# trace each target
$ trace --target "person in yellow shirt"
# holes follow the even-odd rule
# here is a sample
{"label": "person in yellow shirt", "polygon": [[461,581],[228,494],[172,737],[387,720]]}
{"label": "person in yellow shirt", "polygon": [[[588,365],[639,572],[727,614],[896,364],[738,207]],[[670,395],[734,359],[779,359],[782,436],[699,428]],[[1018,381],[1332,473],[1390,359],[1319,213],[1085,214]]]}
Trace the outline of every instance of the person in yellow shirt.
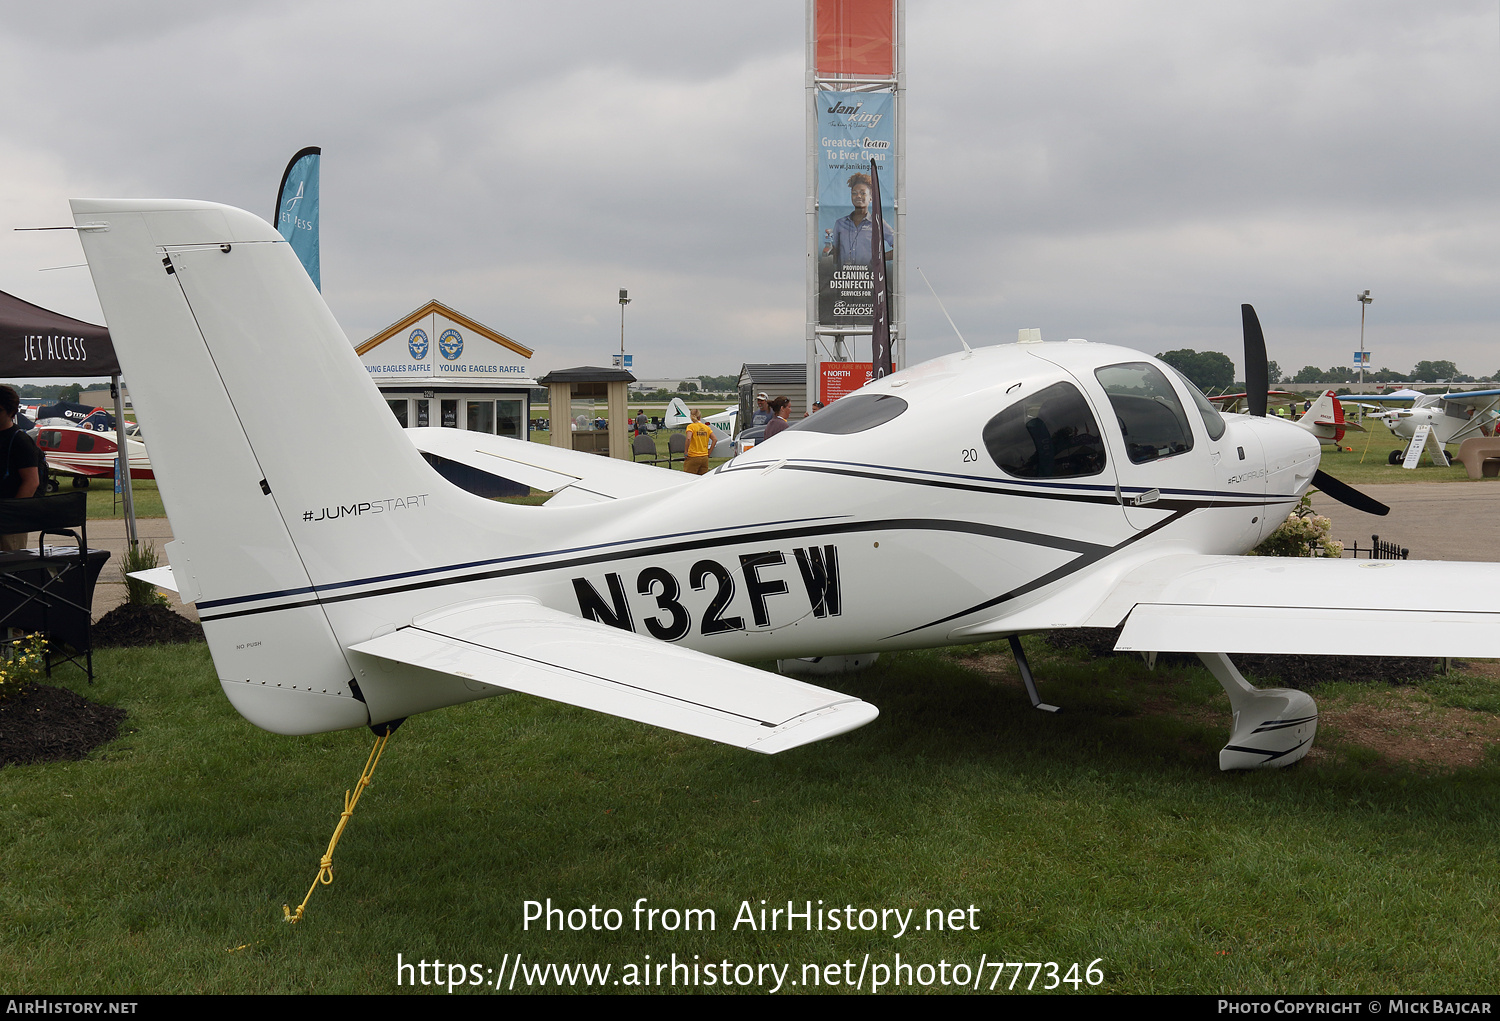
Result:
{"label": "person in yellow shirt", "polygon": [[709,455],[715,445],[715,439],[713,429],[701,421],[701,411],[695,408],[690,411],[691,420],[686,427],[687,439],[684,466],[685,472],[701,475],[709,472]]}

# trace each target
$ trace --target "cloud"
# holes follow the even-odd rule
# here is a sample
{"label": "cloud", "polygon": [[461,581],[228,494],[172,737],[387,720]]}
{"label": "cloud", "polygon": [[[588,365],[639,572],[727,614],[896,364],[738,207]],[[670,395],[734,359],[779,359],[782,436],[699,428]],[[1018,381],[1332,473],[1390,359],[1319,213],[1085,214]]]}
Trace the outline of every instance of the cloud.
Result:
{"label": "cloud", "polygon": [[[352,338],[363,339],[433,296],[537,348],[537,369],[600,361],[619,345],[616,288],[631,288],[626,341],[647,374],[732,372],[744,360],[801,360],[805,262],[802,4],[584,3],[76,3],[19,8],[0,31],[0,171],[7,224],[64,221],[69,194],[179,195],[228,202],[267,215],[285,159],[306,144],[322,145],[324,295]],[[1404,367],[1421,358],[1453,358],[1468,372],[1491,372],[1497,94],[1500,30],[1492,4],[1095,2],[995,4],[936,0],[908,6],[907,259],[927,270],[971,342],[1011,341],[1022,326],[1143,346],[1217,348],[1238,357],[1238,302],[1251,300],[1303,353],[1278,360],[1342,364],[1357,342],[1356,290],[1373,290],[1368,338],[1377,362]],[[85,273],[36,269],[78,260],[64,240],[14,234],[0,252],[0,285],[85,318],[94,303]],[[914,356],[953,349],[948,325],[912,270],[908,312]]]}

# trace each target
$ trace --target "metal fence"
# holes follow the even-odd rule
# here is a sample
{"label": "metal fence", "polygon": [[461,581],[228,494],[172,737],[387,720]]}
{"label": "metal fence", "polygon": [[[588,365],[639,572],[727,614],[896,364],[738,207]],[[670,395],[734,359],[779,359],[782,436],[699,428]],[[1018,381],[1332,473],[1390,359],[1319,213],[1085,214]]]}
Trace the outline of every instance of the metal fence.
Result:
{"label": "metal fence", "polygon": [[1357,558],[1362,556],[1368,559],[1405,560],[1409,557],[1409,549],[1380,539],[1379,535],[1372,535],[1370,547],[1361,547],[1357,540],[1351,545],[1345,545],[1345,555]]}

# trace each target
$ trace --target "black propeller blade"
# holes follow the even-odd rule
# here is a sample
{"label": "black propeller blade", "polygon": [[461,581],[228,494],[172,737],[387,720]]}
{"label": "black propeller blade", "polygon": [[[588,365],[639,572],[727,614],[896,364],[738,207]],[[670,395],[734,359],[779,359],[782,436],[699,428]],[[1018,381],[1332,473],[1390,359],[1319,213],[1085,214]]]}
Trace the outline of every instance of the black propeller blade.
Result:
{"label": "black propeller blade", "polygon": [[1267,412],[1269,381],[1265,341],[1261,326],[1253,306],[1242,303],[1242,317],[1244,341],[1247,413],[1257,417],[1265,417]]}
{"label": "black propeller blade", "polygon": [[1357,510],[1376,515],[1385,515],[1389,513],[1389,507],[1360,492],[1319,469],[1314,475],[1313,484],[1321,491],[1330,497]]}
{"label": "black propeller blade", "polygon": [[[1253,306],[1242,303],[1242,315],[1246,376],[1246,398],[1248,414],[1259,417],[1267,417],[1269,381],[1265,342],[1262,328]],[[1388,507],[1319,469],[1314,476],[1313,485],[1330,497],[1355,509],[1374,515],[1385,515],[1390,512]]]}

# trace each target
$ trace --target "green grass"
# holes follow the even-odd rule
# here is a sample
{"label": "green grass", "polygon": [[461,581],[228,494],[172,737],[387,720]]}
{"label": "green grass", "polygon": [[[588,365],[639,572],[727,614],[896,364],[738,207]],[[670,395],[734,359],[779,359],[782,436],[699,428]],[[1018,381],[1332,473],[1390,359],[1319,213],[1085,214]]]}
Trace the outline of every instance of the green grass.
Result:
{"label": "green grass", "polygon": [[[92,479],[87,492],[88,519],[113,518],[123,520],[124,516],[123,494],[116,495],[113,491],[113,480],[109,478]],[[157,484],[154,480],[134,480],[132,484],[136,518],[166,517]],[[68,478],[61,478],[58,492],[64,493],[72,491],[72,481]]]}
{"label": "green grass", "polygon": [[[281,923],[281,904],[300,902],[372,740],[366,731],[293,738],[265,734],[239,718],[221,693],[204,646],[100,652],[96,686],[70,685],[129,711],[125,735],[85,761],[0,770],[0,966],[6,992],[395,992],[395,956],[498,967],[509,953],[533,962],[637,963],[671,958],[792,965],[871,962],[1013,961],[1101,962],[1105,992],[1488,992],[1498,984],[1500,762],[1439,776],[1348,754],[1268,773],[1220,774],[1215,755],[1228,730],[1227,703],[1202,669],[1149,671],[1128,658],[1097,663],[1028,643],[1046,698],[1065,707],[1057,716],[1031,711],[1018,688],[993,685],[963,654],[900,654],[838,685],[880,706],[880,720],[852,734],[769,758],[514,694],[412,718],[397,732],[336,853],[333,885],[318,888],[300,925]],[[903,908],[978,908],[979,931],[880,933],[731,931],[741,900]],[[523,931],[523,902],[550,898],[561,907],[621,908],[627,932]],[[654,907],[714,908],[715,933],[632,933],[628,909],[642,896]],[[1467,694],[1493,712],[1500,685],[1474,678]],[[1183,722],[1215,709],[1215,725]]]}
{"label": "green grass", "polygon": [[[1400,465],[1388,465],[1387,460],[1391,450],[1406,447],[1408,441],[1394,436],[1383,422],[1367,419],[1364,423],[1367,433],[1350,431],[1345,435],[1343,445],[1354,448],[1352,452],[1340,452],[1325,444],[1321,461],[1321,468],[1341,481],[1354,486],[1381,483],[1449,482],[1470,482],[1464,466],[1456,461],[1447,467],[1434,466],[1428,456],[1424,455],[1417,468],[1408,471]],[[1449,455],[1456,457],[1458,444],[1448,446]],[[1490,482],[1494,480],[1473,480],[1477,482]]]}

